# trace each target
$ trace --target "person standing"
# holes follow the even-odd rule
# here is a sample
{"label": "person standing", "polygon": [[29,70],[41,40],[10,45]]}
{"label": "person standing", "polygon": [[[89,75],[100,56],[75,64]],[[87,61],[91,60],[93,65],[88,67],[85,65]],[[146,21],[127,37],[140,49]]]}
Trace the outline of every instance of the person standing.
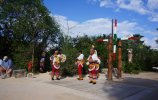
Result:
{"label": "person standing", "polygon": [[0,66],[0,70],[1,78],[4,79],[7,77],[10,77],[13,69],[13,64],[11,59],[10,59],[6,56],[4,56],[1,67]]}
{"label": "person standing", "polygon": [[28,66],[26,68],[29,73],[32,72],[32,67],[33,65],[32,60],[29,60],[26,64],[25,66]]}
{"label": "person standing", "polygon": [[97,52],[97,50],[96,50],[94,45],[92,45],[91,49],[94,49],[94,53],[97,57],[97,59],[95,63],[95,67],[97,78],[99,78],[99,71],[101,60],[100,62],[100,57],[98,57]]}
{"label": "person standing", "polygon": [[90,50],[90,55],[87,60],[88,60],[87,66],[88,64],[89,66],[89,70],[88,68],[89,72],[89,81],[90,79],[89,83],[97,84],[96,83],[96,77],[97,79],[96,70],[96,63],[98,59],[97,55],[95,54],[95,50],[93,49]]}
{"label": "person standing", "polygon": [[60,72],[60,58],[61,60],[59,53],[58,55],[58,51],[55,51],[53,55],[50,57],[52,68],[52,72],[51,77],[53,81],[54,79],[54,75],[55,75],[57,80],[60,80],[59,76]]}
{"label": "person standing", "polygon": [[78,74],[79,76],[78,80],[83,80],[82,73],[83,66],[84,60],[84,54],[83,56],[82,51],[79,51],[79,56],[77,58],[77,63],[76,61],[78,68]]}
{"label": "person standing", "polygon": [[40,72],[44,72],[45,70],[45,64],[44,61],[45,63],[45,58],[43,56],[40,60]]}
{"label": "person standing", "polygon": [[42,56],[40,60],[40,72],[44,72],[45,70],[45,51],[44,53],[43,51]]}

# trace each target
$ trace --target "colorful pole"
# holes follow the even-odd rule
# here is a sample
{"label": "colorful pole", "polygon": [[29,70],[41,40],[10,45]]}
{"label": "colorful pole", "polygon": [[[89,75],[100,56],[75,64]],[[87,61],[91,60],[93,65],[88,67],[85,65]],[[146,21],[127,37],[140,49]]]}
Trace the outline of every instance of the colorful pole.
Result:
{"label": "colorful pole", "polygon": [[[116,50],[117,46],[116,48],[117,42],[117,22],[116,18],[114,21],[112,18],[112,33],[109,37],[109,39],[98,39],[97,42],[106,42],[104,41],[108,42],[108,80],[112,80],[112,69],[113,65],[112,64],[114,60],[115,62],[116,58]],[[121,49],[122,44],[121,40],[125,40],[129,38],[123,38],[119,40],[118,43],[118,78],[121,78],[122,76],[122,47]]]}
{"label": "colorful pole", "polygon": [[113,37],[113,32],[114,34],[113,29],[114,31],[113,26],[114,26],[113,23],[113,18],[112,21],[112,39]]}
{"label": "colorful pole", "polygon": [[117,39],[117,20],[115,18],[114,23],[114,28],[113,41],[113,60],[116,60],[116,51]]}

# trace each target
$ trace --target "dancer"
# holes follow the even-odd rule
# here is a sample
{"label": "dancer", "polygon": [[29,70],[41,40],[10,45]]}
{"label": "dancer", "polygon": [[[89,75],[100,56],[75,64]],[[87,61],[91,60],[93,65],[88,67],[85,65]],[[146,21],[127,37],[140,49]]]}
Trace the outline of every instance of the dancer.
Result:
{"label": "dancer", "polygon": [[54,75],[55,75],[57,80],[60,80],[59,76],[60,72],[60,58],[61,60],[59,53],[58,55],[58,51],[53,52],[55,53],[50,57],[50,59],[52,66],[52,72],[51,77],[53,81],[54,79]]}
{"label": "dancer", "polygon": [[97,79],[96,72],[96,65],[95,65],[98,59],[97,55],[95,54],[95,50],[93,49],[90,50],[90,55],[87,60],[88,60],[87,65],[89,65],[89,81],[90,79],[89,83],[97,84],[96,83],[96,77]]}
{"label": "dancer", "polygon": [[79,76],[78,80],[83,80],[82,74],[82,70],[84,61],[84,54],[83,56],[82,51],[79,51],[79,56],[77,58],[77,62],[76,63],[78,67],[78,74]]}

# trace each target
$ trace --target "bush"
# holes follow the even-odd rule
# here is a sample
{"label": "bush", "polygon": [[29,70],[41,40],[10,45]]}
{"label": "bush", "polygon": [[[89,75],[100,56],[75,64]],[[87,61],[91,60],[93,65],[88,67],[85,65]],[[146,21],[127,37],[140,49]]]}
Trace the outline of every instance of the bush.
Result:
{"label": "bush", "polygon": [[23,45],[19,45],[19,46],[15,48],[15,50],[12,54],[13,59],[13,63],[15,67],[15,69],[25,69],[27,67],[27,63],[31,58],[31,52],[29,46]]}
{"label": "bush", "polygon": [[62,53],[66,55],[67,58],[66,61],[67,62],[61,63],[61,74],[65,76],[68,75],[68,76],[72,76],[76,74],[77,74],[77,66],[76,68],[75,63],[78,51],[77,50],[74,46],[73,48],[73,44],[69,41],[71,41],[71,38],[67,37],[65,37],[63,43],[62,41],[61,49]]}
{"label": "bush", "polygon": [[140,65],[137,63],[128,63],[124,64],[123,62],[123,71],[126,73],[131,73],[138,74],[141,70]]}
{"label": "bush", "polygon": [[75,61],[76,55],[75,57],[76,51],[77,50],[73,50],[73,49],[69,51],[72,53],[68,53],[64,52],[64,53],[67,57],[67,58],[66,62],[62,63],[61,64],[61,74],[65,76],[68,76],[66,75],[71,76],[72,76],[76,74],[77,74],[77,66],[75,65]]}

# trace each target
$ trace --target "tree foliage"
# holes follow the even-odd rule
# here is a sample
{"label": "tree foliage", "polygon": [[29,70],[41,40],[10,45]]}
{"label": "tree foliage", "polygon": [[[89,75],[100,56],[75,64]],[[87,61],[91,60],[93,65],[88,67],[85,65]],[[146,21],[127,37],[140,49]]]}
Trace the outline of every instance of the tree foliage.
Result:
{"label": "tree foliage", "polygon": [[[24,62],[27,60],[33,59],[31,60],[37,59],[37,63],[41,55],[42,50],[43,52],[49,43],[53,45],[59,42],[58,38],[60,37],[60,31],[57,24],[53,18],[54,17],[51,17],[49,12],[45,6],[43,5],[43,1],[41,0],[4,0],[1,4],[0,13],[1,11],[0,22],[1,31],[0,35],[1,41],[0,45],[2,45],[5,47],[0,48],[1,54],[9,55],[10,54],[17,63],[14,64],[17,66],[24,66]],[[22,58],[24,59],[19,59]]]}
{"label": "tree foliage", "polygon": [[[151,71],[153,66],[158,63],[157,58],[158,60],[158,51],[150,48],[150,47],[145,45],[143,40],[142,42],[141,39],[143,36],[139,35],[141,34],[136,34],[133,36],[137,37],[137,40],[130,40],[122,41],[122,54],[123,70],[124,72],[133,73],[138,73],[141,71]],[[95,45],[95,49],[97,50],[98,55],[101,59],[101,69],[103,68],[107,68],[108,61],[107,63],[108,55],[108,50],[107,46],[108,44],[106,42],[102,43],[97,42],[97,39],[102,38],[107,38],[109,37],[104,35],[102,36],[90,37],[86,36],[73,38],[69,38],[69,41],[66,42],[66,41],[63,42],[64,44],[61,48],[63,52],[64,53],[66,54],[69,60],[64,64],[63,65],[64,71],[69,74],[74,75],[76,71],[77,74],[77,67],[75,70],[74,66],[75,58],[76,60],[78,50],[82,50],[84,55],[85,55],[85,60],[87,59],[89,55],[89,51],[91,47],[91,45]],[[126,49],[133,49],[133,63],[128,63],[128,50]],[[88,67],[87,65],[84,65],[84,73],[87,73]],[[117,58],[115,62],[113,62],[113,67],[117,67]],[[70,45],[67,45],[68,44]]]}
{"label": "tree foliage", "polygon": [[[73,38],[69,36],[65,36],[61,33],[58,25],[53,17],[51,17],[49,12],[43,3],[43,0],[2,0],[0,3],[0,55],[3,56],[7,55],[11,57],[14,61],[14,63],[17,69],[24,68],[29,60],[33,60],[37,70],[38,69],[39,59],[40,61],[41,53],[47,48],[48,44],[52,46],[51,50],[46,54],[46,65],[48,70],[51,70],[51,66],[49,61],[49,57],[53,54],[53,50],[58,49],[62,51],[67,57],[67,61],[61,65],[61,71],[63,75],[73,75],[77,73],[77,68],[74,64],[79,50],[82,50],[85,57],[85,62],[87,58],[88,58],[91,46],[94,45],[99,57],[101,58],[101,68],[107,68],[107,62],[108,56],[107,43],[98,43],[96,40],[100,38],[108,38],[108,35],[99,36],[95,36],[91,37],[86,35],[82,37],[77,37]],[[132,41],[123,41],[122,48],[122,54],[123,68],[124,72],[137,72],[145,70],[152,70],[152,66],[158,64],[157,58],[158,60],[158,51],[153,49],[150,47],[145,45],[141,40],[142,36],[138,34],[133,35],[138,38],[138,40]],[[128,54],[127,49],[133,49],[133,63],[131,64],[128,63]],[[87,70],[88,66],[84,64],[84,73],[88,72]],[[117,60],[113,65],[117,68]]]}

